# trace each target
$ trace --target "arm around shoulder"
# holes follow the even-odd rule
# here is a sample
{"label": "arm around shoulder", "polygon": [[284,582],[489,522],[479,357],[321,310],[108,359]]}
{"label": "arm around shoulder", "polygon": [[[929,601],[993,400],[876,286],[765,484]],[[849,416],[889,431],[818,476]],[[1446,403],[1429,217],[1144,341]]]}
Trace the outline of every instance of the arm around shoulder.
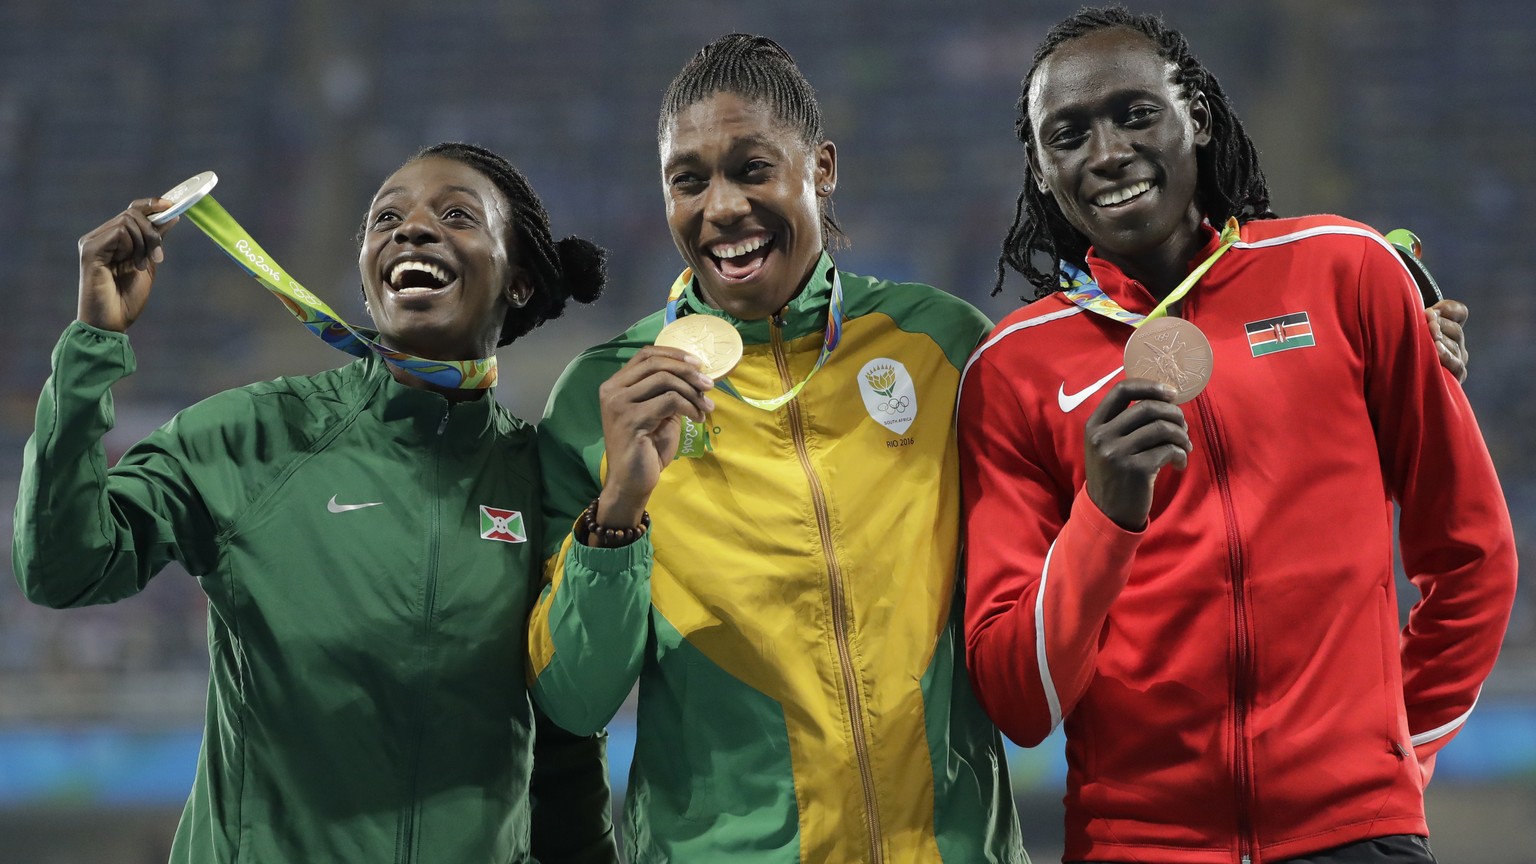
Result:
{"label": "arm around shoulder", "polygon": [[541,864],[617,864],[618,858],[613,831],[606,751],[606,733],[583,736],[574,735],[557,726],[535,708],[534,762],[530,788],[532,800],[531,849],[533,859]]}

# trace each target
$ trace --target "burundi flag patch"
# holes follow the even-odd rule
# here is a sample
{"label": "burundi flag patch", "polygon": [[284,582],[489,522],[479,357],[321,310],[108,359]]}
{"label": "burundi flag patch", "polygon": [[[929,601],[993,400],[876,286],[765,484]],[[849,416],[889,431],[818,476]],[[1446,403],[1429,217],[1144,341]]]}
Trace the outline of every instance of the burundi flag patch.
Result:
{"label": "burundi flag patch", "polygon": [[1246,324],[1245,329],[1252,355],[1258,357],[1282,351],[1314,346],[1315,340],[1307,311],[1302,311]]}
{"label": "burundi flag patch", "polygon": [[482,539],[511,543],[526,543],[527,537],[522,514],[518,511],[507,510],[480,505],[480,535]]}

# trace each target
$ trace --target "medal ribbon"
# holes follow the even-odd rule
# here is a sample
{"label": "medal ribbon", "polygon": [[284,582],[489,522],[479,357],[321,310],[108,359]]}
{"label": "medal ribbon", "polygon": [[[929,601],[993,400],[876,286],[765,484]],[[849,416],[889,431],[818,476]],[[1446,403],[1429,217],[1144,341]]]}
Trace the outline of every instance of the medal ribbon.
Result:
{"label": "medal ribbon", "polygon": [[357,357],[366,357],[371,352],[377,354],[387,363],[430,384],[447,389],[488,389],[497,379],[496,358],[456,361],[429,360],[393,350],[376,341],[377,332],[349,325],[326,304],[285,273],[211,195],[196,202],[184,214],[232,259],[280,299],[297,320],[328,345]]}
{"label": "medal ribbon", "polygon": [[[834,269],[829,302],[828,317],[821,350],[814,366],[804,379],[779,396],[769,399],[757,399],[740,394],[729,382],[723,379],[716,383],[727,393],[745,403],[765,411],[773,411],[794,399],[824,365],[840,341],[843,321],[843,294],[839,273]],[[674,282],[669,292],[665,313],[665,321],[669,324],[676,320],[679,300],[694,277],[689,267]]]}
{"label": "medal ribbon", "polygon": [[1145,315],[1128,311],[1108,297],[1089,274],[1063,260],[1059,266],[1063,272],[1061,287],[1065,296],[1075,304],[1087,310],[1138,328],[1147,321],[1166,316],[1169,308],[1190,292],[1196,283],[1240,238],[1238,221],[1230,217],[1220,235],[1220,244],[1216,250],[1190,273],[1173,291]]}
{"label": "medal ribbon", "polygon": [[[827,323],[821,351],[813,368],[806,378],[785,393],[772,399],[760,400],[742,395],[724,377],[716,382],[718,387],[742,402],[762,410],[773,411],[792,400],[821,368],[842,338],[843,296],[840,277],[834,268]],[[709,422],[698,424],[685,417],[681,417],[682,427],[677,456],[698,457],[713,449]],[[665,311],[665,323],[670,324],[677,319],[679,301],[693,278],[692,268],[685,268],[670,288]]]}

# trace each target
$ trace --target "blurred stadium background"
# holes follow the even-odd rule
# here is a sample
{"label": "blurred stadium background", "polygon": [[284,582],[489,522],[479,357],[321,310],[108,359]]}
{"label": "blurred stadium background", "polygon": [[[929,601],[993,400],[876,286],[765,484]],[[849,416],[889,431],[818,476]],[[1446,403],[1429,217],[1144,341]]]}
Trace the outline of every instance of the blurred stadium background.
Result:
{"label": "blurred stadium background", "polygon": [[[845,269],[942,285],[999,318],[1017,304],[1021,281],[990,298],[996,253],[1017,193],[1022,155],[1012,133],[1017,88],[1037,41],[1076,2],[779,2],[754,6],[685,0],[644,3],[457,1],[417,5],[314,0],[241,4],[1,1],[0,11],[0,254],[9,290],[0,329],[0,504],[6,549],[23,446],[55,337],[74,315],[77,237],[137,197],[157,193],[203,169],[220,173],[219,198],[281,262],[351,319],[362,320],[352,235],[377,183],[419,146],[448,138],[479,142],[508,155],[530,175],[558,231],[593,237],[613,250],[610,295],[503,351],[501,398],[523,417],[536,420],[549,386],[570,356],[658,306],[679,265],[664,223],[654,145],[655,112],[668,79],[704,41],[737,29],[773,35],[797,57],[821,96],[829,134],[841,152],[837,209],[854,245],[838,257]],[[1472,378],[1466,385],[1503,478],[1523,553],[1536,551],[1536,400],[1530,396],[1536,357],[1536,255],[1528,233],[1536,222],[1536,6],[1522,0],[1444,3],[1425,0],[1260,0],[1232,4],[1163,0],[1131,5],[1166,14],[1220,78],[1258,143],[1280,213],[1339,212],[1378,226],[1415,228],[1442,284],[1471,305]],[[166,571],[139,598],[110,607],[59,613],[27,605],[10,578],[0,577],[0,863],[161,862],[193,772],[206,679],[203,596],[184,572]],[[150,308],[131,333],[141,371],[117,388],[118,427],[109,444],[118,452],[181,408],[222,388],[342,363],[188,225],[176,232]],[[1444,862],[1533,862],[1536,848],[1536,611],[1527,576],[1500,665],[1461,736],[1443,753],[1429,799],[1434,844]],[[1060,741],[1011,759],[1028,846],[1039,862],[1059,857]],[[621,792],[634,728],[627,712],[613,724],[615,788]]]}

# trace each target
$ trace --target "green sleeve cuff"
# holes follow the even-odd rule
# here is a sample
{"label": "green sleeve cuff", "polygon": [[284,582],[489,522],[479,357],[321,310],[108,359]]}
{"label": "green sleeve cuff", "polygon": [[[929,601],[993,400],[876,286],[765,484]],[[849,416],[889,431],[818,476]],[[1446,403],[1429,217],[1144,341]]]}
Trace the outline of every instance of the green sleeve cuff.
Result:
{"label": "green sleeve cuff", "polygon": [[612,574],[616,577],[626,572],[648,574],[654,554],[649,530],[629,546],[613,548],[588,547],[573,539],[570,545],[570,561],[582,570],[599,577]]}
{"label": "green sleeve cuff", "polygon": [[75,319],[63,332],[53,354],[53,368],[56,373],[67,363],[82,354],[99,362],[115,366],[119,377],[125,377],[136,370],[136,358],[126,333],[101,329]]}

